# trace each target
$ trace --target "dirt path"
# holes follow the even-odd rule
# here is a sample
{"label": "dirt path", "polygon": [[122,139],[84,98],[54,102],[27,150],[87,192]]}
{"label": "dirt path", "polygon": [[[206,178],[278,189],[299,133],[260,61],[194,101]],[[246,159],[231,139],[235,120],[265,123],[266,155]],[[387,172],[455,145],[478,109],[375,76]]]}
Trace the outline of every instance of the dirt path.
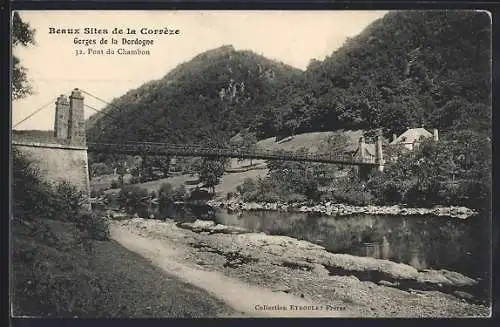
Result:
{"label": "dirt path", "polygon": [[147,238],[137,235],[117,226],[111,226],[111,237],[126,248],[143,256],[168,273],[173,275],[188,283],[205,290],[245,316],[260,317],[347,317],[350,313],[334,308],[312,303],[301,298],[280,292],[273,292],[267,289],[248,284],[218,272],[201,270],[187,265],[175,259],[183,254],[160,240]]}

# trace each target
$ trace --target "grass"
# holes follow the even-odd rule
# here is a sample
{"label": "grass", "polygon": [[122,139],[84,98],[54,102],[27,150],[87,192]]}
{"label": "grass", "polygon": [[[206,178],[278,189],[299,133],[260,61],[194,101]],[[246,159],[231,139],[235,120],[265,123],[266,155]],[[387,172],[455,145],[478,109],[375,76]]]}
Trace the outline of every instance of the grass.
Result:
{"label": "grass", "polygon": [[293,136],[291,140],[280,143],[276,142],[274,137],[265,139],[258,142],[257,145],[259,148],[267,150],[275,150],[296,151],[302,148],[309,149],[310,152],[315,152],[318,150],[318,146],[324,141],[325,141],[331,136],[340,134],[344,134],[350,138],[352,143],[356,146],[360,136],[362,135],[360,131],[346,131],[342,132],[339,131],[335,132],[315,132],[299,134]]}
{"label": "grass", "polygon": [[[223,175],[220,182],[216,187],[216,193],[217,197],[225,197],[228,192],[236,192],[237,186],[243,183],[246,178],[250,178],[255,179],[266,176],[268,169],[259,169],[255,170],[250,170],[242,172],[232,173],[227,173]],[[175,188],[176,188],[183,184],[189,189],[195,186],[185,184],[190,182],[197,181],[197,177],[192,177],[188,175],[181,175],[143,183],[135,184],[140,187],[148,190],[148,192],[155,191],[157,193],[162,183],[170,183]],[[107,193],[118,194],[121,189],[111,189],[104,192]]]}
{"label": "grass", "polygon": [[211,317],[233,313],[231,309],[205,292],[171,277],[147,260],[112,241],[98,241],[92,240],[90,244],[83,242],[79,231],[73,223],[51,220],[41,220],[29,222],[16,221],[13,225],[13,312],[15,316],[92,317]]}
{"label": "grass", "polygon": [[176,279],[155,266],[148,260],[122,247],[113,241],[109,242],[95,242],[95,254],[91,262],[92,269],[105,287],[106,300],[102,310],[108,313],[112,313],[114,317],[151,317],[155,318],[168,317],[179,317],[183,318],[198,317],[214,317],[231,313],[232,310],[220,301],[213,298],[206,292]]}
{"label": "grass", "polygon": [[66,317],[93,315],[98,310],[99,302],[100,286],[93,273],[89,268],[89,259],[92,254],[90,244],[74,223],[43,219],[32,221],[15,220],[12,225],[13,244],[12,265],[13,270],[12,283],[14,291],[13,298],[13,309],[14,315],[42,316],[52,315]]}

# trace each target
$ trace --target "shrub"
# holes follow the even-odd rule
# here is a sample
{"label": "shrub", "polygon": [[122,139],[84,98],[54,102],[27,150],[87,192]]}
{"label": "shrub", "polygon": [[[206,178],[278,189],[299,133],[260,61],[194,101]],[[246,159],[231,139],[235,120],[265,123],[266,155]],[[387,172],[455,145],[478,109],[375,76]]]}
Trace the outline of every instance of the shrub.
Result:
{"label": "shrub", "polygon": [[72,220],[78,213],[85,198],[84,197],[83,192],[79,191],[76,187],[65,181],[58,184],[55,189],[55,193],[53,195],[54,200],[52,202],[55,212],[53,218],[64,220]]}
{"label": "shrub", "polygon": [[105,218],[94,213],[85,210],[81,210],[76,217],[75,223],[80,230],[86,233],[89,238],[95,240],[104,241],[109,240],[109,224]]}
{"label": "shrub", "polygon": [[121,208],[125,208],[129,212],[137,213],[141,215],[148,206],[146,201],[149,196],[149,192],[145,189],[138,186],[126,186],[120,190],[117,200]]}
{"label": "shrub", "polygon": [[172,198],[175,201],[182,201],[186,200],[188,194],[186,189],[185,185],[181,184],[180,186],[173,191]]}
{"label": "shrub", "polygon": [[361,190],[350,189],[348,190],[337,190],[333,191],[331,197],[336,202],[349,204],[359,206],[369,205],[369,204],[373,203],[374,197],[370,192],[361,191]]}
{"label": "shrub", "polygon": [[98,163],[92,163],[90,167],[91,175],[93,177],[97,176],[108,175],[113,173],[113,169],[110,167],[105,163],[100,162]]}
{"label": "shrub", "polygon": [[111,193],[105,193],[104,196],[104,202],[107,204],[116,204],[118,201],[119,193],[113,193],[109,192]]}
{"label": "shrub", "polygon": [[[107,225],[96,217],[79,214],[80,206],[83,199],[82,193],[70,184],[64,182],[53,186],[41,180],[36,169],[30,164],[26,158],[14,149],[13,154],[13,200],[15,218],[12,225],[12,237],[13,245],[12,262],[14,295],[13,300],[13,309],[16,314],[36,316],[50,314],[60,317],[87,316],[95,316],[102,304],[101,300],[103,291],[95,276],[88,268],[88,255],[84,251],[91,242],[89,238],[106,239],[108,234]],[[79,231],[78,224],[86,233]]]}
{"label": "shrub", "polygon": [[83,193],[68,182],[62,182],[54,186],[46,182],[41,180],[38,170],[18,151],[13,151],[13,204],[14,216],[26,219],[48,218],[50,219],[69,220],[75,216],[80,208],[84,198]]}
{"label": "shrub", "polygon": [[110,185],[111,189],[115,189],[120,188],[120,184],[118,180],[112,180]]}
{"label": "shrub", "polygon": [[141,182],[140,179],[141,178],[137,176],[133,176],[133,174],[129,179],[129,184],[136,184]]}
{"label": "shrub", "polygon": [[252,179],[250,178],[246,178],[243,182],[242,184],[238,185],[236,189],[237,191],[241,196],[243,201],[255,201],[258,199],[259,187],[258,183]]}
{"label": "shrub", "polygon": [[159,210],[161,215],[164,216],[168,215],[173,205],[174,197],[175,194],[173,186],[169,183],[162,183],[160,187],[158,192],[159,204]]}

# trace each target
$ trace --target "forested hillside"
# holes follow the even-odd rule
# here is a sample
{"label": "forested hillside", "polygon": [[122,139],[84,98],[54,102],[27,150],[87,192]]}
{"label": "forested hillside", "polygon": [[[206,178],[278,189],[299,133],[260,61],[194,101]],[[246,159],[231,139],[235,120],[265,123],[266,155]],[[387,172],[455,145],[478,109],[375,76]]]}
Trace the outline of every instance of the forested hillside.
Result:
{"label": "forested hillside", "polygon": [[274,133],[277,129],[284,135],[303,132],[336,130],[340,128],[367,129],[382,127],[387,134],[403,132],[407,127],[436,127],[442,130],[469,128],[484,132],[490,132],[491,108],[490,104],[491,74],[490,16],[484,12],[449,11],[445,12],[412,11],[408,12],[392,12],[372,24],[359,35],[349,40],[339,49],[323,61],[311,60],[307,70],[294,84],[280,90],[278,107],[270,108],[257,125],[261,134]]}
{"label": "forested hillside", "polygon": [[436,127],[442,130],[470,129],[490,133],[491,103],[490,17],[487,13],[476,11],[411,11],[405,12],[392,12],[373,23],[359,35],[346,41],[344,45],[323,61],[311,60],[306,72],[266,59],[249,51],[235,51],[232,46],[224,46],[201,54],[171,71],[161,80],[153,81],[118,98],[105,110],[109,115],[96,115],[88,121],[88,139],[92,141],[129,140],[200,143],[234,135],[242,128],[251,127],[260,138],[314,131],[331,131],[339,129],[369,129],[382,127],[387,135],[404,131],[408,127]]}
{"label": "forested hillside", "polygon": [[87,123],[87,137],[89,141],[109,142],[130,141],[159,141],[175,143],[195,143],[218,142],[235,134],[241,129],[249,126],[254,120],[260,109],[269,104],[276,98],[277,91],[289,84],[289,80],[302,71],[265,58],[248,51],[237,51],[231,46],[224,46],[203,53],[177,67],[160,80],[150,82],[112,101],[111,105],[104,109],[105,115],[101,114],[94,115]]}

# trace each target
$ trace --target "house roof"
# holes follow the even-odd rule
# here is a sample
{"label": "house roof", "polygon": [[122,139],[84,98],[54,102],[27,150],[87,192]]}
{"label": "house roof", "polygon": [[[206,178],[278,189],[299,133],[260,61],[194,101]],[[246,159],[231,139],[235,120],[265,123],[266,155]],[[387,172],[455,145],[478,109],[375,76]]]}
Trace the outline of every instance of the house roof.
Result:
{"label": "house roof", "polygon": [[424,128],[411,128],[413,129],[409,129],[394,140],[394,141],[390,142],[390,144],[412,143],[418,140],[423,137],[424,138],[432,137],[434,135],[428,131]]}

